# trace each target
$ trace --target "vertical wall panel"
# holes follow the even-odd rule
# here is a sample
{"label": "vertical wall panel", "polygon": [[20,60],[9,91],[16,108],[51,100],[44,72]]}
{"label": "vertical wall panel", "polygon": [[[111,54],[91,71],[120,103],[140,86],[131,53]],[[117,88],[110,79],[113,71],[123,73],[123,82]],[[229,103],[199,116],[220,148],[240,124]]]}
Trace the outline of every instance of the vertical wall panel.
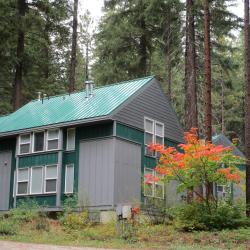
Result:
{"label": "vertical wall panel", "polygon": [[105,139],[89,141],[84,141],[80,143],[79,162],[78,192],[79,200],[82,204],[80,205],[95,206],[113,206],[113,198],[114,176],[114,139],[112,138],[110,139]]}
{"label": "vertical wall panel", "polygon": [[127,204],[125,203],[131,204],[140,202],[141,194],[141,148],[140,144],[137,144],[130,142],[122,140],[116,139],[115,148],[115,170],[114,193],[114,201],[115,205],[120,204]]}

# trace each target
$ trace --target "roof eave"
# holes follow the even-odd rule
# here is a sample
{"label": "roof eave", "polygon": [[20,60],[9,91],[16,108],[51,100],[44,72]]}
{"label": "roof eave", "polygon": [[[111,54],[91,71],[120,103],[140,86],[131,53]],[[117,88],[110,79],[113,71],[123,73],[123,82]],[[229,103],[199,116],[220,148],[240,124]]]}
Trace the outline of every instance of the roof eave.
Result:
{"label": "roof eave", "polygon": [[113,121],[113,119],[109,116],[111,115],[107,115],[105,116],[97,117],[78,120],[66,122],[57,123],[43,126],[34,127],[18,130],[8,132],[0,133],[0,138],[16,135],[23,133],[28,133],[34,131],[34,130],[47,129],[59,128],[72,126],[90,123],[100,122],[105,121]]}

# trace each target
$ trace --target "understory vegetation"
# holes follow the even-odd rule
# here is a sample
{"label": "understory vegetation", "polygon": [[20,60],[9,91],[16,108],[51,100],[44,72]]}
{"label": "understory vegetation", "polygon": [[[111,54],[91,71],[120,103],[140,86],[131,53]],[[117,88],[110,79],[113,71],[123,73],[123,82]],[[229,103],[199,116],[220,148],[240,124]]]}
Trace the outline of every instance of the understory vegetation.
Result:
{"label": "understory vegetation", "polygon": [[[90,215],[87,210],[78,213],[72,208],[65,209],[58,217],[53,219],[47,214],[34,202],[21,203],[17,209],[12,209],[9,213],[1,216],[0,225],[0,240],[8,240],[37,243],[78,246],[86,246],[114,248],[125,248],[170,249],[246,249],[250,244],[250,229],[247,225],[246,221],[242,223],[240,215],[241,213],[240,206],[228,206],[225,204],[221,205],[221,214],[219,209],[213,218],[209,218],[204,214],[200,217],[203,208],[191,205],[174,209],[175,213],[167,208],[163,214],[163,209],[160,204],[150,205],[151,212],[145,207],[136,217],[135,222],[127,221],[127,228],[131,233],[126,239],[116,236],[116,222],[112,221],[107,224],[94,223],[90,218]],[[160,221],[155,218],[152,214],[158,209],[164,219]],[[202,221],[199,220],[211,220],[211,228],[202,227]],[[228,215],[231,219],[231,225],[226,225],[223,224]],[[185,223],[187,231],[185,231],[183,225],[180,227],[179,223]],[[222,229],[226,227],[231,228],[239,227],[236,229]],[[215,227],[213,225],[220,225]]]}

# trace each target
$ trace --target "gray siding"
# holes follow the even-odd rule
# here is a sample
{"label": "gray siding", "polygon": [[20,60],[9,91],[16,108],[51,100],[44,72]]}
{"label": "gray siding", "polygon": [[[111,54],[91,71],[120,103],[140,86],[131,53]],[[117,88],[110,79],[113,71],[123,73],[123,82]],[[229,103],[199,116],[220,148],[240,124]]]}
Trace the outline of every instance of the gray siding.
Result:
{"label": "gray siding", "polygon": [[3,151],[5,152],[0,152],[0,210],[8,210],[9,208],[9,203],[10,185],[11,166],[12,153],[8,151]]}
{"label": "gray siding", "polygon": [[186,194],[184,193],[177,193],[177,188],[178,184],[177,181],[171,181],[168,183],[166,183],[165,188],[165,193],[166,205],[167,207],[171,207],[176,205],[181,202],[181,197],[182,195],[186,196]]}
{"label": "gray siding", "polygon": [[144,117],[146,116],[164,123],[165,125],[165,137],[173,140],[177,142],[183,142],[183,131],[175,113],[168,99],[161,88],[159,82],[154,79],[136,96],[131,100],[119,108],[113,115],[113,119],[138,128],[144,129]]}
{"label": "gray siding", "polygon": [[113,206],[114,168],[114,138],[110,139],[95,140],[89,141],[84,141],[80,143],[79,173],[78,186],[78,193],[80,204],[81,205],[89,206],[93,207],[98,206]]}
{"label": "gray siding", "polygon": [[115,142],[115,171],[114,176],[115,174],[114,183],[114,204],[117,205],[117,204],[136,203],[140,202],[141,190],[141,145],[122,140],[116,139]]}

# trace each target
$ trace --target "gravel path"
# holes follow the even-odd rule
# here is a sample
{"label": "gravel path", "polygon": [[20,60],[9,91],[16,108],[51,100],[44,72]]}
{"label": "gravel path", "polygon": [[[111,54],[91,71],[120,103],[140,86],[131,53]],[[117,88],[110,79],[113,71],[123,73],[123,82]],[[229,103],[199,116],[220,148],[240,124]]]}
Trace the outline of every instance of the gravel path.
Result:
{"label": "gravel path", "polygon": [[[107,250],[109,249],[99,248],[80,247],[61,246],[47,245],[40,244],[22,243],[7,241],[0,241],[0,250]],[[113,250],[115,250],[114,248]]]}

